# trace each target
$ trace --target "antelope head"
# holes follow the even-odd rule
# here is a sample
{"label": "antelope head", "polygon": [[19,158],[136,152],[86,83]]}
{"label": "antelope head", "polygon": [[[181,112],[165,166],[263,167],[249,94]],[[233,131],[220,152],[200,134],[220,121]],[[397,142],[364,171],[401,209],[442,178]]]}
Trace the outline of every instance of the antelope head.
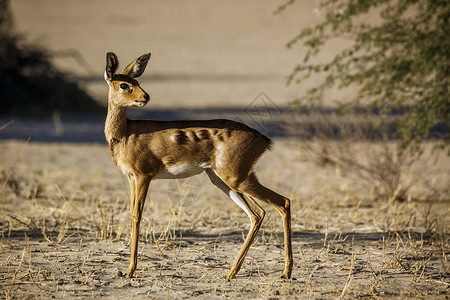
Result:
{"label": "antelope head", "polygon": [[109,87],[109,105],[112,105],[120,107],[127,107],[134,106],[141,107],[146,105],[150,99],[149,94],[144,91],[140,86],[138,81],[134,79],[141,76],[146,67],[151,55],[150,53],[142,55],[127,66],[120,74],[116,74],[118,66],[118,60],[116,55],[108,51],[106,59],[106,67],[104,77]]}

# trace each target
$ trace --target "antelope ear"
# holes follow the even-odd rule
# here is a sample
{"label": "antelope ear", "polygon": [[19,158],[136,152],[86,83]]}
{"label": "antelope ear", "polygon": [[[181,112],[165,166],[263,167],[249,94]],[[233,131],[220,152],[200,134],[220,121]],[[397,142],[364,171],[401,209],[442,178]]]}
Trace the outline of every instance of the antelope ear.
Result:
{"label": "antelope ear", "polygon": [[121,74],[131,76],[129,77],[136,78],[140,76],[141,76],[144,71],[151,56],[151,53],[148,53],[141,56],[128,65],[121,73]]}
{"label": "antelope ear", "polygon": [[108,52],[106,56],[106,66],[105,70],[104,77],[106,81],[111,81],[118,67],[118,60],[116,55],[112,52]]}

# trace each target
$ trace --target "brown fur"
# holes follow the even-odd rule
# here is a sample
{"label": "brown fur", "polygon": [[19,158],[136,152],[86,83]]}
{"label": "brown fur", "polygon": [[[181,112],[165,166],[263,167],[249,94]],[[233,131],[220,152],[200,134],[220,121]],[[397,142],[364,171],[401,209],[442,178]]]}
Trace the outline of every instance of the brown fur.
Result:
{"label": "brown fur", "polygon": [[121,74],[114,74],[118,66],[117,56],[108,52],[105,78],[109,86],[108,111],[105,127],[105,136],[109,144],[111,155],[115,164],[128,176],[130,187],[130,210],[132,221],[131,252],[130,265],[126,274],[130,278],[136,269],[137,261],[137,248],[140,222],[147,192],[151,180],[159,178],[178,178],[191,176],[206,171],[212,182],[228,195],[246,211],[252,222],[250,231],[227,276],[228,280],[235,277],[260,226],[265,213],[253,198],[271,204],[281,213],[284,222],[285,242],[285,266],[283,275],[289,279],[292,269],[292,258],[290,208],[290,200],[261,185],[252,170],[258,158],[271,147],[271,140],[245,124],[225,119],[193,121],[130,120],[126,118],[126,108],[130,106],[144,106],[150,98],[133,77],[139,77],[145,69],[151,54],[143,55],[126,67]]}

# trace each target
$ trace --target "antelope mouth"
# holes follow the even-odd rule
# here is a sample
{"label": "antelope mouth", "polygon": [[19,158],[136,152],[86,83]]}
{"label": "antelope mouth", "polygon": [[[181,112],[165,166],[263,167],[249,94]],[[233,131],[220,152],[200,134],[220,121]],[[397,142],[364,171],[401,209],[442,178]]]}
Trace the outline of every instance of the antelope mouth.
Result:
{"label": "antelope mouth", "polygon": [[135,100],[135,103],[139,105],[137,106],[142,106],[146,105],[149,101],[150,100]]}

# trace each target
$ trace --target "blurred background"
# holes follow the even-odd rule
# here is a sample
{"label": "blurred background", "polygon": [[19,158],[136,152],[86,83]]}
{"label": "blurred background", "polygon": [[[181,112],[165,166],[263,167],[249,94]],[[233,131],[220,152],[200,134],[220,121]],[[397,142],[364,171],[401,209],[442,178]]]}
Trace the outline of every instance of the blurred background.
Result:
{"label": "blurred background", "polygon": [[[70,0],[61,1],[43,0],[1,0],[2,38],[5,42],[2,47],[1,63],[8,66],[3,69],[2,92],[1,125],[14,121],[0,132],[0,139],[17,138],[38,141],[103,141],[103,122],[106,112],[107,86],[103,79],[106,51],[117,53],[122,68],[143,53],[151,52],[152,56],[148,68],[140,80],[142,86],[151,96],[151,102],[143,109],[129,111],[129,116],[162,119],[205,119],[221,117],[240,120],[265,129],[265,133],[272,136],[287,134],[277,124],[291,112],[287,104],[304,92],[303,85],[286,85],[286,78],[303,55],[301,45],[289,50],[285,45],[303,27],[317,23],[321,17],[317,10],[318,0],[301,1],[281,14],[274,13],[285,1],[209,1],[205,0],[185,1],[152,1],[134,0],[130,1]],[[262,107],[266,115],[263,127],[248,114],[251,107]],[[17,75],[12,75],[8,68],[16,70]]]}

